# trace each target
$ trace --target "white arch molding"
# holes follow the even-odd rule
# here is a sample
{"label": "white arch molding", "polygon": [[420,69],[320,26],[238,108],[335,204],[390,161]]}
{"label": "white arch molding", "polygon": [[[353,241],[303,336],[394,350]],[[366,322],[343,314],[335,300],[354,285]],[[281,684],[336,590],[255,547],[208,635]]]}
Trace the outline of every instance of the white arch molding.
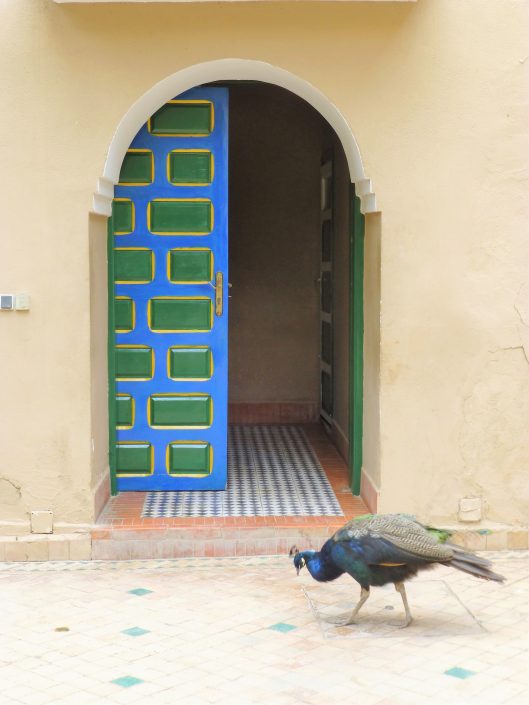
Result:
{"label": "white arch molding", "polygon": [[147,119],[170,99],[196,86],[206,83],[225,80],[253,80],[280,86],[299,96],[315,108],[331,125],[342,143],[348,164],[351,180],[361,201],[361,209],[363,213],[377,212],[376,198],[371,186],[371,180],[366,177],[357,143],[350,126],[340,111],[325,95],[305,80],[283,69],[264,62],[244,59],[223,59],[197,64],[180,70],[157,83],[139,98],[129,109],[120,122],[110,144],[102,176],[98,179],[97,188],[93,197],[93,213],[110,216],[115,183],[117,184],[123,158],[133,139]]}

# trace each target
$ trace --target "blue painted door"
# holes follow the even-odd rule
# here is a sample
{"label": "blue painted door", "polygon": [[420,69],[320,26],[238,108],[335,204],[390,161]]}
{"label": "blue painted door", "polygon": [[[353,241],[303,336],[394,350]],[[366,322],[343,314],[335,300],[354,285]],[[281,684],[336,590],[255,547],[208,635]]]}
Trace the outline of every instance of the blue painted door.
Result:
{"label": "blue painted door", "polygon": [[195,88],[167,103],[140,129],[125,157],[115,195],[112,220],[113,244],[115,347],[115,398],[116,438],[114,467],[118,490],[205,490],[225,488],[227,473],[227,376],[228,260],[227,255],[228,211],[228,90],[224,88]]}

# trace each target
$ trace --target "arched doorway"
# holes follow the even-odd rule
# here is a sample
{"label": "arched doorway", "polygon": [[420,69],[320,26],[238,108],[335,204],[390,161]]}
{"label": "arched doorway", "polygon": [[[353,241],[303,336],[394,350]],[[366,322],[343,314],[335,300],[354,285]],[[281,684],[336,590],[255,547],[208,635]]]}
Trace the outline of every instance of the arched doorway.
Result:
{"label": "arched doorway", "polygon": [[[346,229],[350,235],[349,250],[347,254],[347,267],[351,274],[355,271],[356,287],[353,276],[349,276],[347,283],[349,298],[345,310],[350,322],[350,329],[341,333],[347,337],[350,367],[347,384],[352,391],[349,398],[349,416],[347,434],[351,440],[356,437],[357,443],[349,443],[350,464],[353,489],[358,493],[361,463],[362,377],[361,359],[362,355],[362,249],[363,237],[361,201],[365,210],[374,209],[374,196],[371,192],[369,180],[365,179],[354,137],[339,112],[314,89],[303,82],[280,70],[257,62],[228,62],[240,81],[241,66],[246,76],[255,74],[279,77],[281,82],[296,86],[296,94],[304,93],[303,102],[309,95],[312,105],[317,102],[320,116],[326,112],[324,121],[330,133],[336,134],[336,141],[343,153],[343,161],[347,183],[353,174],[361,197],[347,193],[348,209],[351,204],[351,217]],[[127,136],[135,127],[138,115],[154,102],[158,107],[161,88],[159,83],[156,90],[151,91],[133,106],[120,125],[112,143],[105,169],[105,176],[100,180],[94,202],[96,211],[106,210],[110,184],[119,180],[119,172],[115,170]],[[316,206],[321,211],[328,209],[324,202],[326,186],[329,182],[328,161],[320,148],[322,170],[318,177],[318,186],[322,185],[322,202]],[[213,62],[215,66],[202,64],[201,74],[208,65],[209,86],[217,71],[225,76],[226,62]],[[171,85],[187,83],[195,73],[190,68],[191,75],[172,77]],[[243,94],[251,85],[264,87],[262,82],[246,78],[246,88],[237,83]],[[324,294],[320,293],[318,307],[318,313],[321,319]],[[347,137],[345,145],[340,139],[336,127]],[[320,280],[327,274],[320,266]],[[318,252],[323,247],[322,242],[317,242]],[[165,91],[169,86],[167,80],[163,82]],[[322,344],[321,338],[318,343],[321,352]],[[353,363],[352,349],[356,350]],[[320,398],[325,396],[320,387]],[[330,119],[335,123],[331,130]],[[328,416],[332,419],[332,407]]]}
{"label": "arched doorway", "polygon": [[336,133],[344,149],[349,169],[350,180],[355,186],[356,195],[361,201],[360,211],[364,214],[377,212],[376,196],[372,188],[371,181],[365,173],[360,152],[352,129],[338,108],[322,93],[307,81],[279,67],[260,61],[244,59],[222,59],[194,65],[173,73],[147,90],[128,110],[117,127],[109,147],[103,170],[94,193],[92,209],[94,213],[110,216],[114,185],[118,183],[122,161],[128,148],[140,128],[166,101],[196,86],[219,81],[257,81],[282,87],[303,99],[319,112]]}

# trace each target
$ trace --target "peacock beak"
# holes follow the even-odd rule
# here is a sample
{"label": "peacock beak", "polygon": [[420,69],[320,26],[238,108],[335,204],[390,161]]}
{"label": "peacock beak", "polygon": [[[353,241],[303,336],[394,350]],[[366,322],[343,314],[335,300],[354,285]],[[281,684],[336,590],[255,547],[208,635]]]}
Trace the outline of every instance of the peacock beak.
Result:
{"label": "peacock beak", "polygon": [[298,577],[300,572],[300,567],[296,567],[296,573]]}

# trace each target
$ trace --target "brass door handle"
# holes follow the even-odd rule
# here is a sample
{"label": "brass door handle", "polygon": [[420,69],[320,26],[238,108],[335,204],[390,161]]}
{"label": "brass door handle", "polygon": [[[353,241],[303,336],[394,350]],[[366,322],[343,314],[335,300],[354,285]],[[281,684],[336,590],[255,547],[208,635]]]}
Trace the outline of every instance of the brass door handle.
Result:
{"label": "brass door handle", "polygon": [[223,311],[223,272],[217,272],[215,278],[215,312],[218,317],[222,315]]}

